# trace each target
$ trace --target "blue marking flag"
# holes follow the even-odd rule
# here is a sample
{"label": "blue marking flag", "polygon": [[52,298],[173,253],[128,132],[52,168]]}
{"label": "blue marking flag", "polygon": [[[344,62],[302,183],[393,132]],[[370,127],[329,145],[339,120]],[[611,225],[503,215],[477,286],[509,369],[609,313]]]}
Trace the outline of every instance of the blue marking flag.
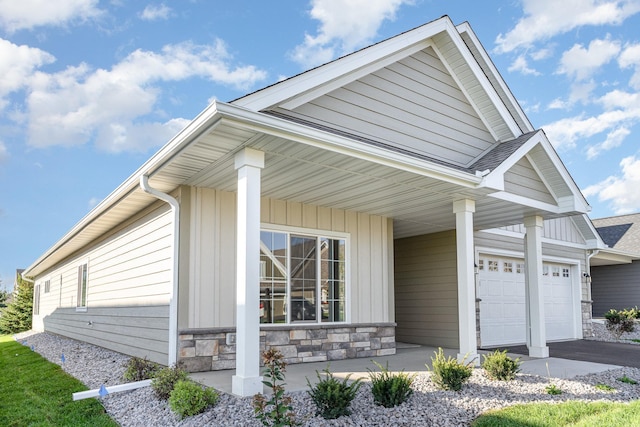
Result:
{"label": "blue marking flag", "polygon": [[64,355],[62,352],[61,356],[61,360],[63,364],[64,364],[66,360]]}
{"label": "blue marking flag", "polygon": [[99,395],[102,397],[104,397],[109,393],[106,388],[104,384],[100,387],[99,391]]}
{"label": "blue marking flag", "polygon": [[33,350],[34,352],[34,347],[32,344],[30,348],[32,352]]}

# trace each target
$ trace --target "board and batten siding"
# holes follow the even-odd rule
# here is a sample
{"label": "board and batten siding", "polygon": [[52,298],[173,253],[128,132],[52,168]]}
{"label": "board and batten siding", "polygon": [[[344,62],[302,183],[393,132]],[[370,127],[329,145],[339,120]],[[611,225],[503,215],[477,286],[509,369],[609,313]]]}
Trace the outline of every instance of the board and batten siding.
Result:
{"label": "board and batten siding", "polygon": [[459,348],[458,334],[457,272],[456,265],[456,249],[455,230],[399,239],[394,241],[395,263],[396,341],[452,348]]}
{"label": "board and batten siding", "polygon": [[[84,341],[130,355],[148,358],[159,363],[167,363],[169,311],[168,307],[171,283],[172,249],[172,214],[165,203],[156,203],[111,232],[80,253],[63,262],[36,279],[43,289],[45,280],[51,280],[50,293],[41,292],[39,316],[34,316],[34,329],[46,331]],[[88,267],[86,310],[76,309],[78,292],[78,266],[86,262]]]}
{"label": "board and batten siding", "polygon": [[[544,220],[543,225],[543,237],[548,239],[577,244],[582,245],[586,243],[580,232],[569,217],[564,217],[560,218]],[[524,234],[526,230],[523,224],[519,224],[503,227],[502,226],[501,230]]]}
{"label": "board and batten siding", "polygon": [[496,142],[432,48],[430,47],[372,73],[292,110],[276,110],[283,114],[321,124],[410,151],[464,166],[468,165]]}
{"label": "board and batten siding", "polygon": [[[351,323],[393,322],[393,269],[392,220],[384,217],[294,202],[262,198],[261,203],[261,221],[266,228],[270,224],[321,234],[323,230],[349,234],[349,268],[347,296]],[[230,327],[235,325],[235,246],[236,194],[230,192],[193,187],[190,194],[191,223],[189,229],[193,241],[190,250],[189,305],[188,328]]]}
{"label": "board and batten siding", "polygon": [[596,317],[601,317],[610,309],[622,310],[640,305],[640,261],[636,260],[630,264],[626,264],[603,266],[591,266],[591,280],[593,307],[593,315]]}

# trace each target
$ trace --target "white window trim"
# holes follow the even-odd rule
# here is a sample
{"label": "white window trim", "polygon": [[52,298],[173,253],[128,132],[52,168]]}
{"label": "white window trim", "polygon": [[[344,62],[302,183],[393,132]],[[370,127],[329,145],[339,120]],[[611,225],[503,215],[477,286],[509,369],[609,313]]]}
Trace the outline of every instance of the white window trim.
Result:
{"label": "white window trim", "polygon": [[[78,263],[75,270],[77,276],[78,267],[79,268],[86,264],[87,268],[86,277],[85,302],[85,306],[79,306],[80,300],[78,299],[76,300],[76,304],[75,311],[78,312],[86,312],[88,307],[88,301],[89,279],[89,275],[90,271],[89,264],[89,260],[88,258]],[[77,292],[76,299],[78,296],[81,284],[77,283],[77,287],[76,290]]]}
{"label": "white window trim", "polygon": [[[286,326],[325,325],[343,325],[351,323],[351,260],[350,243],[351,235],[350,233],[319,229],[308,228],[267,223],[260,223],[260,231],[275,232],[282,232],[290,234],[299,234],[308,236],[323,237],[334,239],[343,239],[345,242],[345,320],[337,322],[323,322],[319,321],[313,322],[301,322],[291,323],[287,315],[287,323],[261,323],[260,328],[276,328]],[[288,280],[287,287],[287,298],[290,299],[290,284]],[[288,257],[290,257],[290,252],[288,252]],[[320,296],[318,293],[318,300]],[[288,262],[290,266],[290,260]]]}

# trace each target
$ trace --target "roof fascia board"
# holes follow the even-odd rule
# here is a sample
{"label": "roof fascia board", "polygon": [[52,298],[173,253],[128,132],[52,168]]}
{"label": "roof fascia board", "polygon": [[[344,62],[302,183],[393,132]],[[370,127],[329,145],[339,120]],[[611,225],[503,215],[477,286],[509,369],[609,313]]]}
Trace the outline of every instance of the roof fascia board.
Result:
{"label": "roof fascia board", "polygon": [[620,251],[613,250],[608,248],[604,249],[600,249],[597,254],[592,257],[602,261],[613,261],[613,262],[629,264],[634,260],[640,259],[637,255]]}
{"label": "roof fascia board", "polygon": [[138,188],[140,176],[144,174],[151,174],[161,168],[175,152],[187,143],[194,140],[205,131],[203,127],[210,128],[210,122],[215,119],[217,111],[215,101],[204,110],[191,122],[175,136],[160,150],[148,160],[86,215],[69,231],[26,269],[27,276],[35,268],[97,219],[104,214]]}
{"label": "roof fascia board", "polygon": [[[586,213],[590,211],[590,207],[579,189],[569,174],[566,168],[553,148],[542,130],[538,130],[535,135],[532,136],[508,158],[492,171],[484,177],[483,186],[504,190],[504,174],[522,158],[526,156],[536,145],[540,144],[565,183],[570,189],[575,198],[574,204],[577,211]],[[552,188],[544,181],[548,188]],[[535,162],[530,163],[535,166]]]}
{"label": "roof fascia board", "polygon": [[[426,47],[423,42],[433,35],[445,30],[446,26],[444,19],[438,19],[407,32],[391,38],[307,71],[254,93],[235,100],[233,104],[256,111],[264,110],[311,91],[317,97],[333,89],[326,90],[325,85],[335,79],[339,79],[345,74],[364,67],[369,67],[391,55],[395,57],[409,55],[414,52],[411,48]],[[297,105],[293,101],[290,105]],[[354,79],[359,77],[349,76]]]}
{"label": "roof fascia board", "polygon": [[433,35],[446,30],[447,26],[444,19],[438,19],[409,31],[363,49],[307,71],[254,93],[233,101],[233,104],[256,111],[263,110],[286,101],[290,98],[302,94],[341,76],[346,73],[369,65],[406,48],[419,44]]}
{"label": "roof fascia board", "polygon": [[[506,107],[504,103],[478,63],[475,59],[456,28],[450,19],[446,16],[446,32],[453,42],[471,69],[478,82],[486,93],[504,121],[512,133],[514,138],[522,133],[522,131]],[[447,61],[443,61],[443,63],[453,77],[460,88],[464,88],[457,76],[450,67]],[[470,101],[472,99],[465,89],[465,94]],[[479,115],[484,116],[476,109]],[[479,49],[485,49],[481,45]]]}
{"label": "roof fascia board", "polygon": [[[579,230],[586,242],[587,241],[592,242],[590,248],[597,249],[606,248],[607,246],[604,242],[601,237],[597,231],[590,218],[585,214],[576,216],[570,218],[577,230]],[[590,235],[586,235],[581,231],[586,227],[589,231]]]}
{"label": "roof fascia board", "polygon": [[246,128],[335,152],[421,175],[426,176],[469,188],[477,188],[481,181],[481,177],[419,159],[405,154],[399,153],[362,143],[355,140],[269,115],[226,103],[218,103],[218,110],[224,119],[240,123]]}
{"label": "roof fascia board", "polygon": [[455,26],[459,33],[467,33],[475,45],[478,51],[493,74],[510,102],[516,110],[523,121],[529,127],[527,131],[533,131],[534,127],[533,126],[519,104],[498,70],[472,28],[468,21]]}
{"label": "roof fascia board", "polygon": [[507,192],[503,191],[497,191],[499,192],[490,193],[487,197],[492,197],[498,199],[545,211],[550,212],[555,214],[559,214],[572,211],[565,211],[559,206],[543,202],[533,199]]}

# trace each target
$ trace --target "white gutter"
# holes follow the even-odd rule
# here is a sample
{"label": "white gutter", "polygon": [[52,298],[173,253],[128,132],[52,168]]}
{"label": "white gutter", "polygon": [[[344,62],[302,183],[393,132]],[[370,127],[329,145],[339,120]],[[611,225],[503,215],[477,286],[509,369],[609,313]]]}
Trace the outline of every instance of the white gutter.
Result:
{"label": "white gutter", "polygon": [[[140,381],[105,387],[103,392],[109,394],[118,392],[127,391],[149,386],[151,385],[152,380],[149,379]],[[73,393],[73,401],[94,397],[102,396],[101,391],[102,387],[98,389],[96,389]]]}
{"label": "white gutter", "polygon": [[177,330],[178,316],[178,285],[179,245],[179,224],[180,226],[179,217],[180,211],[178,201],[173,197],[149,186],[147,174],[140,175],[140,186],[143,191],[159,199],[168,203],[171,207],[173,216],[174,232],[173,247],[172,286],[170,295],[169,310],[169,333],[168,366],[176,365],[177,360],[177,348],[178,334]]}

